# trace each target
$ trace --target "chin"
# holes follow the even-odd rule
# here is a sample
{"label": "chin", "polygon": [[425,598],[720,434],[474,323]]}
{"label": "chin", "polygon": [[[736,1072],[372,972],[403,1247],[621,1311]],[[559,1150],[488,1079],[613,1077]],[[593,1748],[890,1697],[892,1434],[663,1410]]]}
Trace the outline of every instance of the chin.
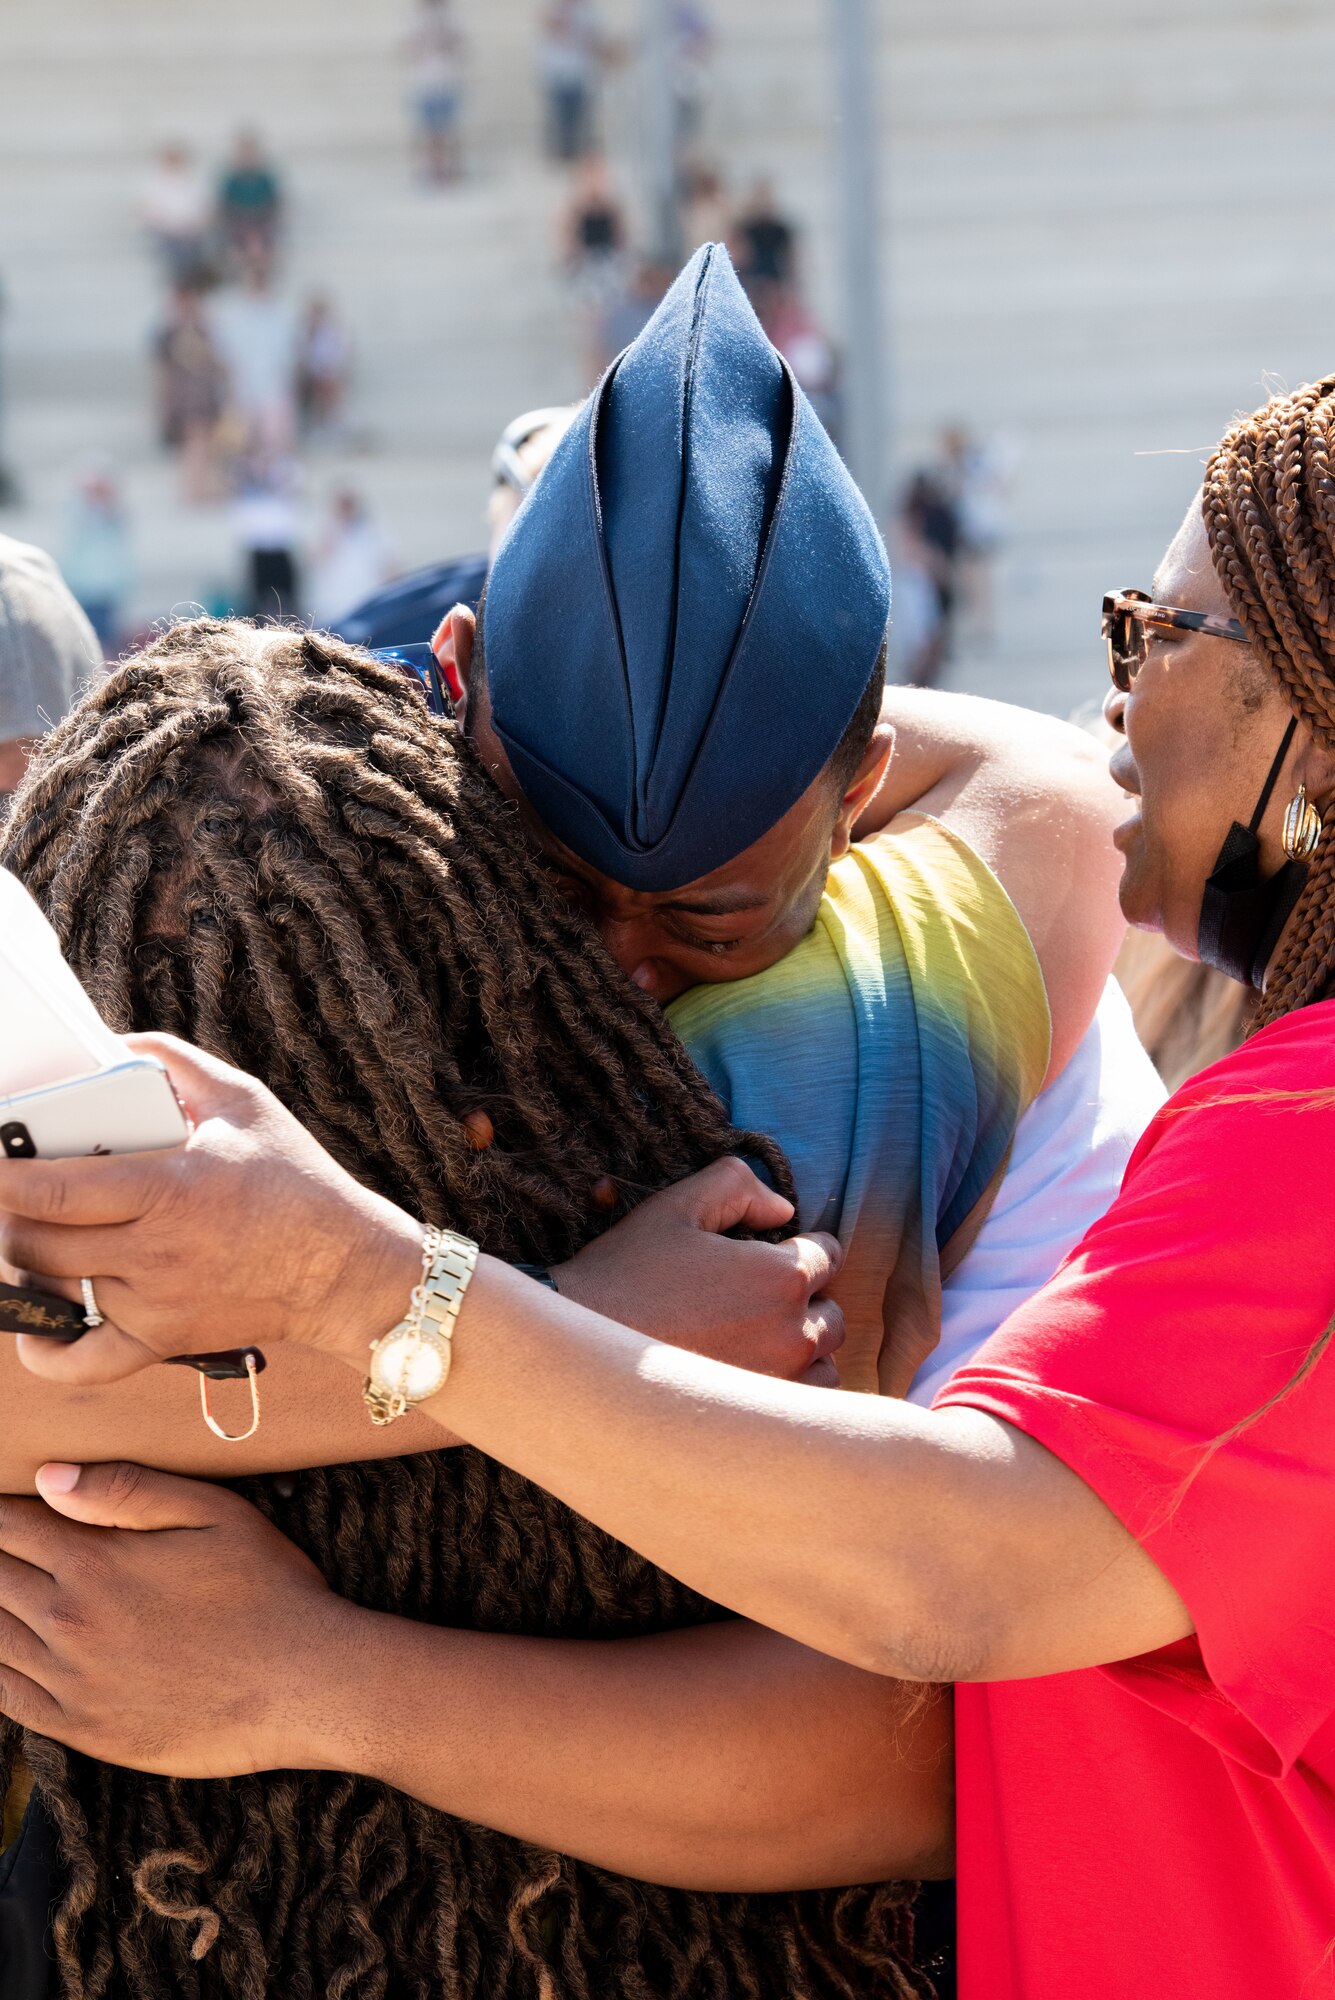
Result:
{"label": "chin", "polygon": [[1118,889],[1118,897],[1122,916],[1130,927],[1144,931],[1161,932],[1163,928],[1163,916],[1159,898],[1154,895],[1147,880],[1142,858],[1133,854],[1126,857]]}

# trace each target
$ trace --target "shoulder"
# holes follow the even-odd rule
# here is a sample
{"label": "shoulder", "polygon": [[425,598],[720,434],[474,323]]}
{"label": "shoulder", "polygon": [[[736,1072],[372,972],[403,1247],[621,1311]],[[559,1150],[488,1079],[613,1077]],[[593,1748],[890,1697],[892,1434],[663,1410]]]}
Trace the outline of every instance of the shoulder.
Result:
{"label": "shoulder", "polygon": [[1004,883],[956,827],[915,810],[898,815],[883,832],[860,844],[831,874],[830,900],[836,912],[857,879],[874,882],[888,914],[895,957],[903,961],[919,1015],[930,1022],[948,1019],[958,1024],[972,1045],[983,1039],[1004,1043],[1010,1052],[1007,1065],[1019,1071],[1022,1102],[1030,1103],[1040,1092],[1050,1056],[1051,1021],[1042,968],[1026,927]]}

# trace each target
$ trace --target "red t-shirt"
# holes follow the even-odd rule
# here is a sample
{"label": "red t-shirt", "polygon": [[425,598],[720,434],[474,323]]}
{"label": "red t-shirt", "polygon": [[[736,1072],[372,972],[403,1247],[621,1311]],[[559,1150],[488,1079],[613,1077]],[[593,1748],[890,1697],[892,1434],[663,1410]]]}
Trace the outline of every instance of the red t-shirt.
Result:
{"label": "red t-shirt", "polygon": [[1282,1389],[1335,1311],[1335,1001],[1277,1022],[1185,1086],[1156,1117],[1129,1162],[1120,1197],[1045,1288],[1006,1322],[936,1400],[983,1409],[1039,1440],[1081,1476],[1141,1542],[1187,1604],[1197,1635],[1119,1665],[1032,1680],[957,1688],[960,2000],[1326,2000],[1335,1994],[1335,1344],[1298,1388],[1187,1480],[1206,1446]]}

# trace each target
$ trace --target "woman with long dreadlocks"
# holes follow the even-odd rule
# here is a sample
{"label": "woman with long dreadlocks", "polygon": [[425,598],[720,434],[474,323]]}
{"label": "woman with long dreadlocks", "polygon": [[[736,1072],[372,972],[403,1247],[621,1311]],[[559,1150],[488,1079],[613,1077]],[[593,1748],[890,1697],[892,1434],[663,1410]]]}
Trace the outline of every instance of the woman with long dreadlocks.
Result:
{"label": "woman with long dreadlocks", "polygon": [[[333,1155],[385,1202],[466,1223],[495,1255],[547,1265],[566,1259],[624,1206],[742,1148],[787,1187],[787,1163],[769,1139],[734,1131],[652,1003],[618,975],[579,916],[543,889],[503,799],[401,680],[363,654],[321,637],[202,622],[178,628],[124,668],[69,720],[19,803],[4,855],[41,897],[92,997],[117,1028],[175,1027],[269,1081]],[[52,1827],[62,1883],[53,1923],[61,1992],[71,2000],[155,2000],[158,1995],[566,1996],[911,1995],[932,1990],[912,1964],[911,1891],[903,1884],[791,1894],[663,1892],[421,1807],[397,1790],[329,1773],[188,1786],[111,1768],[3,1727],[0,1782],[17,1756],[38,1787],[26,1856]],[[120,1449],[184,1448],[162,1462],[209,1473],[327,1468],[246,1485],[248,1496],[291,1540],[295,1605],[306,1601],[307,1555],[349,1604],[543,1642],[676,1633],[688,1651],[645,1654],[637,1698],[660,1711],[657,1750],[677,1756],[669,1844],[691,1851],[690,1884],[770,1891],[796,1881],[839,1885],[931,1863],[939,1813],[885,1819],[871,1774],[909,1753],[925,1775],[944,1748],[940,1706],[904,1703],[873,1680],[746,1631],[548,1498],[419,1416],[377,1431],[341,1391],[342,1370],[286,1351],[265,1378],[266,1425],[248,1445],[214,1444],[166,1370],[160,1399],[107,1390],[102,1415]],[[763,1278],[735,1350],[752,1364],[821,1371],[838,1323],[807,1307],[819,1264],[804,1276],[799,1242],[786,1278],[793,1338],[765,1344]],[[560,1844],[569,1809],[555,1795],[606,1781],[583,1747],[545,1772],[515,1773],[524,1808],[509,1830]],[[865,1798],[860,1833],[817,1831],[827,1794]],[[666,1847],[625,1845],[609,1822],[601,1853],[663,1871]],[[19,1451],[32,1400],[11,1394],[7,1454]],[[746,1725],[722,1759],[699,1707],[706,1700],[726,1742],[730,1715]],[[803,1712],[806,1750],[787,1749],[775,1719]],[[515,1664],[537,1693],[543,1655],[528,1651]],[[293,1237],[293,1269],[318,1247]],[[773,1194],[764,1228],[789,1211]]]}
{"label": "woman with long dreadlocks", "polygon": [[[1270,403],[1227,433],[1149,594],[1127,591],[1105,602],[1118,779],[1139,802],[1117,833],[1126,912],[1263,993],[1250,1040],[1178,1091],[1132,1156],[1121,1195],[1046,1289],[1018,1311],[926,1412],[884,1399],[829,1397],[663,1349],[555,1299],[530,1309],[523,1281],[483,1256],[462,1288],[451,1369],[424,1407],[713,1597],[835,1656],[908,1679],[956,1681],[963,2000],[1059,2000],[1167,1993],[1235,2000],[1335,1993],[1335,1680],[1329,1644],[1329,1553],[1335,1533],[1335,1233],[1330,1179],[1335,1117],[1335,375]],[[424,1254],[421,1221],[376,1213],[255,1085],[184,1058],[180,1074],[218,1126],[174,1173],[155,1162],[9,1165],[0,1175],[7,1255],[65,1279],[92,1266],[115,1274],[118,1322],[57,1356],[32,1346],[30,1365],[66,1382],[114,1377],[182,1344],[207,1352],[240,1310],[259,1339],[294,1338],[364,1372],[368,1340],[393,1323]],[[234,1564],[255,1553],[245,1584],[214,1593],[206,1638],[215,1646],[231,1605],[282,1602],[283,1575],[232,1495],[63,1466],[46,1481],[51,1506],[82,1522],[126,1522],[90,1581],[77,1525],[29,1520],[0,1534],[18,1569],[5,1587],[9,1708],[49,1719],[77,1746],[176,1768],[236,1769],[248,1739],[281,1728],[271,1657],[253,1671],[228,1647],[247,1718],[195,1719],[217,1662],[185,1631],[130,1705],[111,1694],[137,1654],[116,1587],[169,1618],[193,1588],[185,1558],[143,1531],[181,1519]],[[315,1676],[342,1708],[324,1751],[446,1803],[479,1730],[495,1755],[507,1732],[475,1677],[466,1718],[450,1715],[450,1654],[398,1643],[387,1621],[363,1659]],[[294,1222],[343,1237],[367,1278],[348,1282],[348,1260],[284,1284],[282,1247]],[[407,1758],[378,1705],[411,1672],[419,1736]],[[690,1269],[693,1233],[667,1217],[658,1236]],[[188,1261],[166,1256],[167,1227],[190,1229]],[[247,1267],[229,1270],[226,1246],[241,1239]]]}

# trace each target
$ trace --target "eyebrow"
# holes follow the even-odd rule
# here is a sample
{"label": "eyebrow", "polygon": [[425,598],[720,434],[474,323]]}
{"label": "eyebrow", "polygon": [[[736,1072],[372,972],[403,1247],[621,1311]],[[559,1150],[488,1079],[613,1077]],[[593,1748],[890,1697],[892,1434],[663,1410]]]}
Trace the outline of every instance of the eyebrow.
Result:
{"label": "eyebrow", "polygon": [[672,900],[664,906],[678,912],[707,917],[739,914],[766,907],[769,899],[762,894],[746,890],[720,891],[716,896],[695,901]]}

